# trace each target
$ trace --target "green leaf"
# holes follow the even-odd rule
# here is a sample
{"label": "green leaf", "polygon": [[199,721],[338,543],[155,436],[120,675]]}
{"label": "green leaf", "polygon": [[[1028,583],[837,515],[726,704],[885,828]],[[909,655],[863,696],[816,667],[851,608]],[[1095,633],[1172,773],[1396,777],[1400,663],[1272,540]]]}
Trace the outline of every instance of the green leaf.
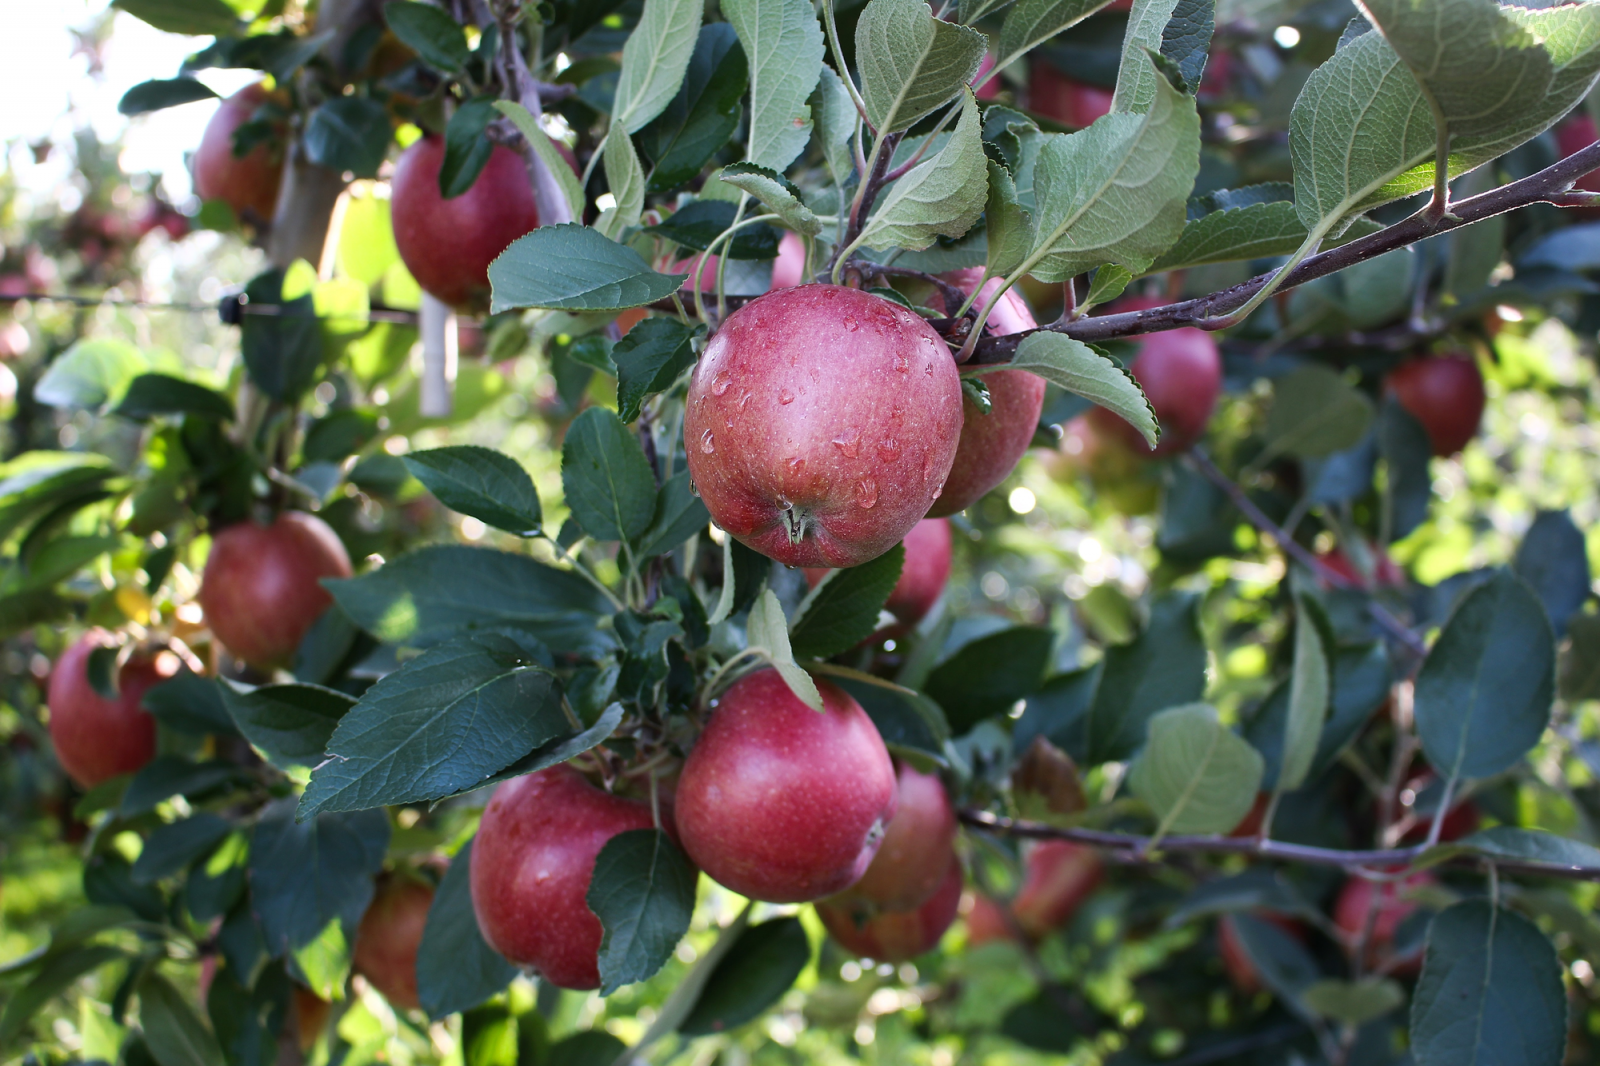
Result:
{"label": "green leaf", "polygon": [[1309,1009],[1318,1014],[1349,1025],[1359,1026],[1387,1015],[1405,1003],[1405,992],[1393,979],[1382,977],[1367,977],[1354,981],[1347,981],[1329,978],[1316,981],[1301,994],[1300,1000]]}
{"label": "green leaf", "polygon": [[468,629],[508,626],[526,630],[556,652],[602,651],[610,646],[610,638],[596,631],[599,618],[610,613],[608,602],[578,574],[545,565],[523,555],[458,545],[435,545],[415,550],[359,577],[324,582],[340,608],[354,622],[383,642],[415,647],[435,644]]}
{"label": "green leaf", "polygon": [[1253,204],[1232,210],[1215,211],[1187,223],[1177,241],[1150,266],[1151,273],[1221,262],[1290,255],[1306,240],[1307,232],[1292,201]]}
{"label": "green leaf", "polygon": [[1122,41],[1120,62],[1112,106],[1113,113],[1142,113],[1150,108],[1159,95],[1160,85],[1167,80],[1150,61],[1150,54],[1161,52],[1166,29],[1178,4],[1178,0],[1135,0]]}
{"label": "green leaf", "polygon": [[243,772],[233,764],[220,761],[193,762],[178,755],[165,754],[158,756],[137,772],[121,799],[117,811],[124,817],[131,817],[154,809],[158,804],[175,796],[197,796],[237,781]]}
{"label": "green leaf", "polygon": [[834,184],[841,186],[847,182],[855,167],[850,143],[860,117],[844,83],[831,67],[824,66],[810,104],[815,120],[817,137]]}
{"label": "green leaf", "polygon": [[1296,596],[1297,614],[1295,626],[1293,666],[1284,734],[1282,760],[1275,787],[1279,791],[1294,791],[1305,783],[1317,751],[1329,709],[1331,693],[1330,653],[1334,645],[1332,630],[1320,605],[1309,595]]}
{"label": "green leaf", "polygon": [[1009,169],[990,158],[986,162],[988,173],[988,192],[985,210],[987,245],[987,275],[1005,277],[1024,262],[1034,240],[1032,215],[1019,204],[1016,188]]}
{"label": "green leaf", "polygon": [[1147,112],[1139,114],[1113,112],[1077,133],[1047,137],[1034,167],[1037,231],[1032,272],[1043,281],[1058,282],[1111,261],[1139,275],[1181,235],[1199,162],[1199,120],[1193,99],[1176,92],[1157,72],[1148,56],[1139,57],[1154,78],[1153,101]]}
{"label": "green leaf", "polygon": [[1215,0],[1178,0],[1162,31],[1159,51],[1162,57],[1173,65],[1182,77],[1189,93],[1195,94],[1201,84],[1215,29]]}
{"label": "green leaf", "polygon": [[442,8],[412,0],[398,0],[385,5],[382,10],[384,19],[397,38],[414,51],[422,61],[440,71],[452,74],[459,73],[471,58],[464,28]]}
{"label": "green leaf", "polygon": [[585,195],[578,176],[557,150],[554,142],[525,107],[514,101],[496,100],[493,106],[513,123],[555,178],[572,217],[576,219],[582,217],[585,203]]}
{"label": "green leaf", "polygon": [[113,413],[137,421],[146,421],[158,415],[189,415],[230,420],[234,417],[232,402],[225,396],[214,390],[177,377],[156,373],[144,373],[132,379]]}
{"label": "green leaf", "polygon": [[1536,862],[1556,867],[1571,868],[1575,867],[1600,868],[1600,849],[1547,832],[1510,826],[1497,826],[1471,834],[1456,843],[1487,857]]}
{"label": "green leaf", "polygon": [[152,687],[142,697],[141,706],[169,728],[199,736],[234,732],[234,723],[223,700],[221,687],[216,680],[184,670],[175,676]]}
{"label": "green leaf", "polygon": [[1540,602],[1524,581],[1503,571],[1462,598],[1429,653],[1415,682],[1414,716],[1424,752],[1440,776],[1455,777],[1490,777],[1516,764],[1539,740],[1549,722],[1554,694],[1554,637]]}
{"label": "green leaf", "polygon": [[661,113],[678,93],[695,47],[704,11],[703,0],[645,0],[639,21],[622,49],[622,64],[611,113],[613,125],[630,134],[637,132]]}
{"label": "green leaf", "polygon": [[349,171],[359,178],[374,178],[385,158],[393,134],[387,111],[381,102],[371,98],[359,96],[340,96],[327,101],[312,112],[307,122],[303,140],[307,156],[313,163],[338,172]]}
{"label": "green leaf", "polygon": [[477,633],[445,642],[408,661],[373,685],[340,720],[328,744],[330,758],[314,770],[297,812],[302,819],[320,811],[362,810],[380,806],[437,799],[473,787],[538,746],[568,731],[554,675],[537,664],[534,655],[519,642],[499,633]]}
{"label": "green leaf", "polygon": [[746,56],[733,27],[724,21],[702,25],[682,86],[665,110],[638,134],[636,145],[654,164],[646,191],[665,192],[691,182],[737,130],[742,113],[742,98],[749,81]]}
{"label": "green leaf", "polygon": [[595,227],[601,234],[614,240],[620,239],[625,231],[638,225],[643,210],[645,190],[645,175],[630,137],[623,133],[614,131],[606,139],[603,149],[603,158],[608,186],[615,200],[615,205],[607,209],[595,223]]}
{"label": "green leaf", "polygon": [[904,548],[898,545],[870,562],[846,569],[829,571],[801,605],[797,619],[790,632],[791,646],[798,657],[823,659],[850,650],[872,635],[878,629],[880,612],[901,576],[905,554]]}
{"label": "green leaf", "polygon": [[217,93],[203,83],[191,77],[180,77],[172,79],[147,80],[134,86],[125,92],[118,104],[118,112],[130,117],[203,100],[218,99]]}
{"label": "green leaf", "polygon": [[493,313],[520,308],[612,312],[648,304],[673,295],[683,283],[682,276],[657,274],[633,249],[610,240],[593,228],[573,223],[541,227],[513,241],[490,265],[489,274],[493,290]]}
{"label": "green leaf", "polygon": [[1571,640],[1563,658],[1560,680],[1560,693],[1563,699],[1571,701],[1600,699],[1600,616],[1579,614],[1569,619],[1568,628]]}
{"label": "green leaf", "polygon": [[[1002,24],[995,49],[998,58],[994,70],[999,71],[1034,48],[1076,24],[1106,5],[1109,0],[1020,0],[1007,14]],[[970,23],[976,20],[963,14],[963,21]],[[1000,6],[986,3],[985,7]]]}
{"label": "green leaf", "polygon": [[655,829],[628,830],[611,838],[598,854],[586,899],[591,911],[600,919],[604,931],[598,958],[602,995],[608,995],[624,985],[646,980],[660,970],[688,930],[694,907],[698,872],[663,830]]}
{"label": "green leaf", "polygon": [[227,682],[216,682],[228,711],[240,732],[279,769],[295,766],[316,766],[324,760],[329,741],[339,721],[356,703],[355,697],[313,684],[275,684],[244,691]]}
{"label": "green leaf", "polygon": [[1103,672],[1085,723],[1085,746],[1090,766],[1128,758],[1144,743],[1150,718],[1161,709],[1200,700],[1204,690],[1208,655],[1199,629],[1197,597],[1182,593],[1166,595],[1152,603],[1149,623],[1131,643],[1106,649]]}
{"label": "green leaf", "polygon": [[[857,244],[871,248],[901,247],[917,251],[929,247],[937,237],[961,237],[981,216],[987,197],[987,167],[981,140],[981,121],[974,97],[969,90],[961,89],[961,115],[951,137],[937,155],[923,161],[889,188],[861,232]],[[898,3],[902,0],[874,0],[874,3]],[[920,0],[910,0],[916,6],[923,6]]]}
{"label": "green leaf", "polygon": [[[734,202],[703,197],[685,205],[658,224],[646,228],[645,232],[664,237],[685,248],[707,251],[734,223],[738,208]],[[777,255],[780,234],[767,224],[756,224],[742,229],[723,248],[721,254],[731,259],[771,259]]]}
{"label": "green leaf", "polygon": [[1129,782],[1135,794],[1148,803],[1161,821],[1156,835],[1227,832],[1237,825],[1254,804],[1264,769],[1262,757],[1247,742],[1220,723],[1215,708],[1205,704],[1189,704],[1164,710],[1149,719],[1149,736],[1143,752],[1132,769]]}
{"label": "green leaf", "polygon": [[616,414],[603,408],[590,408],[578,416],[569,429],[562,447],[562,482],[567,504],[584,531],[599,540],[630,540],[645,531],[653,517],[656,494],[655,476],[639,444]]}
{"label": "green leaf", "polygon": [[1513,571],[1533,588],[1543,604],[1558,640],[1566,634],[1568,621],[1588,601],[1592,581],[1585,538],[1567,510],[1539,512],[1523,537],[1512,565]]}
{"label": "green leaf", "polygon": [[776,171],[749,163],[736,163],[720,170],[721,180],[752,195],[764,205],[770,213],[777,214],[786,227],[806,236],[814,236],[821,231],[822,223],[817,217],[801,200],[801,190]]}
{"label": "green leaf", "polygon": [[192,862],[208,852],[234,829],[231,822],[215,814],[201,811],[188,818],[159,827],[146,839],[132,870],[132,878],[135,884],[151,884],[181,872]]}
{"label": "green leaf", "polygon": [[298,399],[312,384],[326,354],[310,285],[315,284],[315,273],[302,261],[287,271],[272,268],[255,277],[246,287],[245,294],[251,302],[281,307],[276,315],[245,315],[241,325],[241,348],[250,379],[271,398],[285,402]]}
{"label": "green leaf", "polygon": [[537,491],[526,471],[512,458],[492,449],[469,444],[412,452],[403,457],[407,469],[447,507],[478,519],[491,526],[522,537],[539,536],[542,528],[542,510]]}
{"label": "green leaf", "polygon": [[880,134],[904,130],[957,96],[976,74],[986,49],[986,37],[975,30],[936,19],[923,0],[871,0],[856,25],[856,57],[867,116]]}
{"label": "green leaf", "polygon": [[485,135],[489,125],[496,116],[495,100],[487,97],[480,97],[461,104],[450,117],[444,133],[445,150],[438,175],[438,187],[442,198],[451,199],[466,193],[474,184],[491,156],[495,144]]}
{"label": "green leaf", "polygon": [[36,402],[55,407],[98,409],[119,398],[133,380],[149,368],[148,358],[128,342],[106,337],[79,339],[53,361],[34,387],[33,395]]}
{"label": "green leaf", "polygon": [[388,815],[380,810],[346,813],[322,813],[304,822],[296,822],[293,797],[274,802],[265,809],[254,830],[248,858],[251,907],[268,950],[275,958],[300,949],[318,939],[331,921],[339,920],[351,937],[373,896],[373,878],[381,870],[390,835]]}
{"label": "green leaf", "polygon": [[1039,688],[1054,648],[1054,635],[1047,628],[1017,625],[973,640],[937,666],[930,674],[922,690],[942,708],[955,735],[965,734],[985,718],[1009,712],[1015,703]]}
{"label": "green leaf", "polygon": [[1133,279],[1131,272],[1114,264],[1107,264],[1096,269],[1093,273],[1089,291],[1085,297],[1081,306],[1085,308],[1105,303],[1119,297]]}
{"label": "green leaf", "polygon": [[1021,340],[1011,363],[993,365],[994,370],[1020,369],[1029,371],[1066,390],[1103,406],[1135,426],[1153,449],[1160,438],[1160,429],[1151,406],[1138,382],[1127,369],[1093,347],[1063,334],[1042,330],[1030,334]]}
{"label": "green leaf", "polygon": [[751,649],[760,651],[778,671],[794,695],[809,707],[819,712],[824,710],[822,697],[810,675],[796,664],[782,607],[771,588],[764,588],[756,598],[750,609],[746,626],[748,645]]}
{"label": "green leaf", "polygon": [[433,1020],[476,1007],[508,986],[517,973],[516,967],[492,949],[483,938],[472,905],[470,889],[470,860],[473,841],[469,839],[455,854],[438,887],[429,910],[417,954],[416,970],[418,998],[424,1010]]}
{"label": "green leaf", "polygon": [[1504,1066],[1540,1066],[1562,1062],[1567,1041],[1567,999],[1562,980],[1562,967],[1554,948],[1534,924],[1522,916],[1481,900],[1468,900],[1440,912],[1430,925],[1422,972],[1414,994],[1410,1023],[1411,1054],[1419,1066],[1457,1066],[1464,1063],[1495,1063]]}
{"label": "green leaf", "polygon": [[230,34],[240,29],[240,21],[234,9],[222,0],[115,0],[113,6],[164,32],[196,36],[213,35],[220,36]]}
{"label": "green leaf", "polygon": [[692,1009],[678,1030],[688,1036],[728,1033],[762,1014],[790,988],[811,959],[811,945],[799,918],[780,917],[745,928],[711,973]]}
{"label": "green leaf", "polygon": [[1321,364],[1306,364],[1287,376],[1274,381],[1274,398],[1265,433],[1268,444],[1256,462],[1264,463],[1273,457],[1286,454],[1300,458],[1319,458],[1350,448],[1361,440],[1373,418],[1374,408],[1367,396],[1345,382],[1337,372]]}
{"label": "green leaf", "polygon": [[751,105],[749,148],[745,161],[782,173],[804,149],[812,129],[812,114],[807,102],[818,82],[824,53],[823,33],[810,0],[723,0],[722,11],[737,33],[748,62]]}
{"label": "green leaf", "polygon": [[196,1010],[168,981],[152,972],[146,974],[139,984],[140,1020],[145,1042],[159,1066],[222,1066],[223,1056],[215,1036]]}
{"label": "green leaf", "polygon": [[[9,994],[4,1013],[0,1015],[0,1047],[11,1051],[11,1045],[26,1032],[30,1021],[53,999],[67,989],[80,978],[108,963],[125,957],[122,950],[108,946],[90,946],[49,953],[40,969],[25,985]],[[118,909],[125,917],[128,912]]]}
{"label": "green leaf", "polygon": [[872,720],[885,743],[892,752],[911,751],[942,761],[945,756],[945,743],[950,737],[950,728],[940,707],[927,697],[896,686],[888,687],[879,683],[869,683],[857,677],[834,673],[829,679],[853,696]]}
{"label": "green leaf", "polygon": [[637,539],[636,550],[638,557],[642,559],[672,551],[710,524],[710,515],[701,499],[695,494],[689,472],[685,468],[665,482],[658,493],[655,512],[649,526]]}
{"label": "green leaf", "polygon": [[611,357],[617,369],[619,416],[623,422],[632,422],[638,418],[642,404],[649,396],[666,391],[687,370],[694,365],[696,355],[692,344],[697,332],[674,318],[651,318],[638,323],[612,348]]}

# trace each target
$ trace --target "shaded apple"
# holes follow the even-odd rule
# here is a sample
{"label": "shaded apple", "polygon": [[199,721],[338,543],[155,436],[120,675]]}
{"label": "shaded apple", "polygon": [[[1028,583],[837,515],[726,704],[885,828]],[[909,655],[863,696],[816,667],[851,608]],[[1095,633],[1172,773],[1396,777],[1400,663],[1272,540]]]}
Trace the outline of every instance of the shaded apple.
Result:
{"label": "shaded apple", "polygon": [[688,393],[683,429],[689,469],[714,522],[744,544],[789,566],[847,567],[867,562],[902,540],[925,514],[945,485],[960,437],[962,393],[958,372],[947,345],[922,318],[900,305],[855,289],[826,285],[808,285],[766,294],[731,314],[697,363]]}
{"label": "shaded apple", "polygon": [[427,918],[435,893],[430,885],[411,877],[390,874],[380,878],[374,896],[359,925],[352,955],[352,967],[395,1007],[406,1010],[419,1008],[416,961]]}
{"label": "shaded apple", "polygon": [[306,1053],[311,1051],[326,1028],[331,1015],[332,1004],[300,985],[292,985],[292,1001],[296,1041],[301,1052]]}
{"label": "shaded apple", "polygon": [[[1195,327],[1183,327],[1148,335],[1139,340],[1139,353],[1128,368],[1144,391],[1162,431],[1160,441],[1153,451],[1133,426],[1106,408],[1096,406],[1087,413],[1090,423],[1103,435],[1117,440],[1138,455],[1168,456],[1185,450],[1203,437],[1221,390],[1222,366],[1219,348],[1212,335]],[[1154,297],[1123,300],[1113,309],[1117,312],[1144,310],[1165,303]]]}
{"label": "shaded apple", "polygon": [[248,521],[229,526],[214,534],[198,597],[213,635],[237,658],[262,669],[282,664],[290,658],[305,634],[332,600],[320,579],[350,577],[352,570],[348,554],[335,532],[319,518],[303,512],[285,511],[267,528]]}
{"label": "shaded apple", "polygon": [[978,71],[971,81],[977,100],[995,100],[1004,90],[1005,86],[1000,74],[990,74],[994,69],[996,61],[994,53],[986,52],[980,63]]}
{"label": "shaded apple", "polygon": [[[1365,962],[1368,967],[1383,965],[1394,952],[1396,935],[1403,922],[1418,910],[1419,904],[1411,897],[1414,892],[1437,885],[1437,879],[1428,871],[1421,871],[1399,880],[1377,883],[1354,875],[1347,879],[1336,900],[1333,913],[1334,921],[1352,946],[1365,928],[1369,909],[1376,909],[1376,916],[1367,945]],[[1399,967],[1391,967],[1395,973],[1415,972],[1420,963],[1423,940],[1419,939],[1406,950]]]}
{"label": "shaded apple", "polygon": [[[952,536],[947,518],[921,520],[904,538],[905,558],[901,575],[883,607],[898,619],[898,624],[885,627],[873,634],[872,641],[901,635],[913,629],[935,604],[947,584],[952,564]],[[806,568],[803,572],[808,585],[815,587],[830,570],[823,568]]]}
{"label": "shaded apple", "polygon": [[1475,359],[1466,353],[1452,353],[1436,356],[1415,358],[1402,364],[1387,375],[1384,388],[1425,428],[1435,456],[1449,456],[1461,451],[1477,433],[1486,402],[1484,382]]}
{"label": "shaded apple", "polygon": [[114,777],[140,769],[154,757],[156,749],[156,721],[140,704],[145,692],[174,674],[175,669],[164,669],[153,659],[136,655],[119,669],[116,699],[105,699],[95,691],[87,674],[90,655],[98,648],[112,646],[112,636],[103,630],[91,630],[62,653],[52,669],[48,685],[49,729],[58,762],[72,779],[87,790]]}
{"label": "shaded apple", "polygon": [[825,710],[816,713],[795,697],[776,670],[768,668],[746,675],[724,692],[685,763],[677,788],[675,817],[683,847],[693,861],[717,882],[750,898],[773,902],[806,902],[833,895],[860,880],[877,853],[898,801],[895,769],[875,725],[851,696],[826,680],[816,679]]}
{"label": "shaded apple", "polygon": [[959,859],[950,854],[943,878],[939,880],[933,893],[917,906],[907,909],[874,911],[862,907],[856,897],[844,896],[815,903],[817,914],[832,937],[842,946],[857,956],[885,962],[902,962],[923,954],[936,947],[958,914],[963,884],[963,874]]}
{"label": "shaded apple", "polygon": [[799,234],[786,230],[780,239],[778,255],[774,261],[771,285],[772,290],[797,286],[804,282],[805,258],[805,243]]}
{"label": "shaded apple", "polygon": [[257,144],[242,156],[234,153],[234,132],[238,127],[251,120],[259,107],[274,97],[261,82],[244,88],[222,101],[208,122],[192,161],[195,192],[203,199],[226,201],[239,218],[256,225],[268,223],[273,219],[283,168],[283,137]]}
{"label": "shaded apple", "polygon": [[[860,910],[910,911],[928,900],[944,881],[952,862],[957,825],[955,812],[938,775],[924,774],[903,761],[898,768],[897,805],[876,855],[861,878],[836,899]],[[960,869],[955,872],[959,894]]]}
{"label": "shaded apple", "polygon": [[[1236,989],[1246,995],[1253,995],[1263,989],[1260,973],[1240,937],[1234,915],[1223,915],[1217,923],[1217,949],[1225,971]],[[1304,941],[1304,931],[1299,924],[1280,915],[1258,911],[1250,916],[1273,924],[1297,940]]]}
{"label": "shaded apple", "polygon": [[[1041,377],[1023,370],[999,370],[981,376],[989,391],[990,409],[986,414],[969,398],[963,396],[963,426],[959,445],[945,488],[928,512],[930,517],[946,516],[962,511],[1006,479],[1029,446],[1038,427],[1047,383]],[[998,336],[1034,329],[1037,324],[1021,294],[1012,288],[1003,294],[987,318],[987,333]],[[941,276],[969,293],[982,279],[983,268],[970,268]],[[983,285],[978,306],[989,299],[1003,282],[998,277]]]}
{"label": "shaded apple", "polygon": [[570,765],[563,764],[500,784],[485,809],[470,857],[470,888],[477,921],[487,943],[513,962],[536,969],[541,977],[562,988],[589,989],[599,988],[598,953],[603,933],[599,919],[588,907],[586,897],[599,851],[618,833],[654,826],[649,804],[612,795],[594,786]]}
{"label": "shaded apple", "polygon": [[974,948],[990,942],[1013,939],[1012,920],[1008,917],[1005,905],[982,893],[975,893],[966,918],[968,946]]}
{"label": "shaded apple", "polygon": [[1034,112],[1073,128],[1085,128],[1110,111],[1114,94],[1111,89],[1087,84],[1068,77],[1043,57],[1035,56],[1031,62],[1028,92],[1028,108]]}
{"label": "shaded apple", "polygon": [[[1399,815],[1412,817],[1416,823],[1404,832],[1398,842],[1402,845],[1421,843],[1425,841],[1437,816],[1440,802],[1443,798],[1443,783],[1430,768],[1416,774],[1406,781],[1399,793]],[[1481,814],[1476,804],[1457,795],[1441,823],[1438,840],[1444,843],[1456,841],[1478,830],[1481,820]],[[1381,813],[1381,809],[1375,809],[1375,814]]]}
{"label": "shaded apple", "polygon": [[1267,810],[1270,805],[1272,793],[1267,791],[1259,791],[1250,809],[1240,821],[1227,835],[1232,838],[1250,838],[1260,835]]}
{"label": "shaded apple", "polygon": [[1038,938],[1065,925],[1099,885],[1102,875],[1102,863],[1097,851],[1090,846],[1062,840],[1048,840],[1034,844],[1027,856],[1023,883],[1011,905],[1011,909],[1019,925],[1028,936]]}
{"label": "shaded apple", "polygon": [[433,134],[419,139],[399,156],[391,183],[391,213],[394,237],[401,258],[421,288],[460,311],[480,311],[488,308],[490,293],[488,267],[516,238],[538,228],[539,216],[532,187],[522,155],[503,145],[496,145],[472,186],[457,197],[444,199],[437,184],[445,153],[444,138]]}
{"label": "shaded apple", "polygon": [[[1406,583],[1406,573],[1383,549],[1368,546],[1367,550],[1374,558],[1372,580],[1380,588],[1403,588]],[[1342,550],[1336,548],[1324,553],[1319,553],[1318,558],[1328,569],[1355,586],[1364,587],[1368,582],[1353,562]],[[1319,582],[1325,587],[1329,587],[1329,582]]]}

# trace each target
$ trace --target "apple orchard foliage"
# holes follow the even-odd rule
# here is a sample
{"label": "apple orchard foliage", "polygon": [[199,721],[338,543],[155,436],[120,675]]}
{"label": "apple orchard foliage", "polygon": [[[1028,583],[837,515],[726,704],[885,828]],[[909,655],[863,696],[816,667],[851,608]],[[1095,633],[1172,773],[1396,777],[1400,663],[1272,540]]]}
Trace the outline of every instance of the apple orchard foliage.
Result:
{"label": "apple orchard foliage", "polygon": [[[123,11],[197,43],[183,69],[123,97],[128,115],[212,99],[201,70],[259,69],[264,83],[222,101],[193,159],[201,225],[260,243],[269,264],[224,305],[223,364],[181,326],[158,325],[189,358],[158,350],[146,320],[21,303],[0,334],[21,379],[0,480],[5,912],[30,918],[0,940],[0,1059],[198,1066],[447,1060],[482,1066],[680,1061],[1558,1063],[1594,1057],[1600,642],[1584,528],[1600,518],[1593,431],[1600,233],[1576,163],[1600,164],[1586,102],[1600,74],[1600,4],[1524,9],[1482,0],[1381,0],[1298,9],[1190,0],[867,1],[683,0],[281,5],[246,14],[222,0],[118,0]],[[6,235],[0,291],[140,285],[129,259],[143,233],[178,216],[155,200],[126,233],[101,214],[122,177],[82,142],[79,162],[93,195],[70,221]],[[421,399],[442,349],[416,340],[452,307],[463,316],[451,414]],[[235,245],[215,273],[246,279]]]}

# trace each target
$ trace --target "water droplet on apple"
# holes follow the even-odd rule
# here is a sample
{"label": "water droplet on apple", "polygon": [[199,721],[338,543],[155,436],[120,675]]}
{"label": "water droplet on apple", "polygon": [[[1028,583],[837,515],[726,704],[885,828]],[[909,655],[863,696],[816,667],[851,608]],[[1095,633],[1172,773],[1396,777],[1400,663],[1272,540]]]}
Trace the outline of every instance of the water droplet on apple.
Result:
{"label": "water droplet on apple", "polygon": [[886,438],[878,443],[878,452],[883,461],[892,462],[900,457],[902,450],[901,444],[893,438]]}
{"label": "water droplet on apple", "polygon": [[857,456],[859,444],[859,431],[851,428],[831,442],[839,448],[845,457],[853,459]]}
{"label": "water droplet on apple", "polygon": [[787,465],[792,476],[798,477],[801,473],[805,464],[805,460],[797,456],[787,459]]}
{"label": "water droplet on apple", "polygon": [[924,482],[930,480],[933,466],[933,454],[925,452],[923,461],[922,478]]}
{"label": "water droplet on apple", "polygon": [[795,398],[795,394],[790,390],[786,388],[780,390],[778,398],[780,405],[786,405],[791,404]]}
{"label": "water droplet on apple", "polygon": [[701,449],[704,454],[712,454],[715,450],[713,434],[711,430],[706,430],[702,436]]}
{"label": "water droplet on apple", "polygon": [[877,503],[877,487],[874,480],[868,477],[859,482],[856,488],[856,500],[859,506],[864,509],[871,509]]}
{"label": "water droplet on apple", "polygon": [[725,394],[731,385],[731,375],[725,371],[718,374],[714,379],[711,392],[716,396],[721,396]]}

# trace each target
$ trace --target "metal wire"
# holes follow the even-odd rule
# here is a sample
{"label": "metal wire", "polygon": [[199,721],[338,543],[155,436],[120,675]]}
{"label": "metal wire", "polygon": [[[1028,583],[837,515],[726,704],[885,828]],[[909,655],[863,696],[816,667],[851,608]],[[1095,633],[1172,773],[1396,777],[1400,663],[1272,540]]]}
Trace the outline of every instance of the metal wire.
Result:
{"label": "metal wire", "polygon": [[216,305],[117,298],[109,295],[92,296],[69,294],[26,293],[0,295],[0,306],[24,302],[56,302],[88,307],[108,306],[195,313],[216,314],[224,324],[239,325],[242,315],[315,317],[325,320],[360,320],[370,322],[389,322],[412,325],[418,322],[418,312],[388,308],[372,308],[363,314],[342,314],[327,316],[302,315],[298,310],[285,310],[293,305],[259,303],[251,301],[242,291],[226,294]]}

